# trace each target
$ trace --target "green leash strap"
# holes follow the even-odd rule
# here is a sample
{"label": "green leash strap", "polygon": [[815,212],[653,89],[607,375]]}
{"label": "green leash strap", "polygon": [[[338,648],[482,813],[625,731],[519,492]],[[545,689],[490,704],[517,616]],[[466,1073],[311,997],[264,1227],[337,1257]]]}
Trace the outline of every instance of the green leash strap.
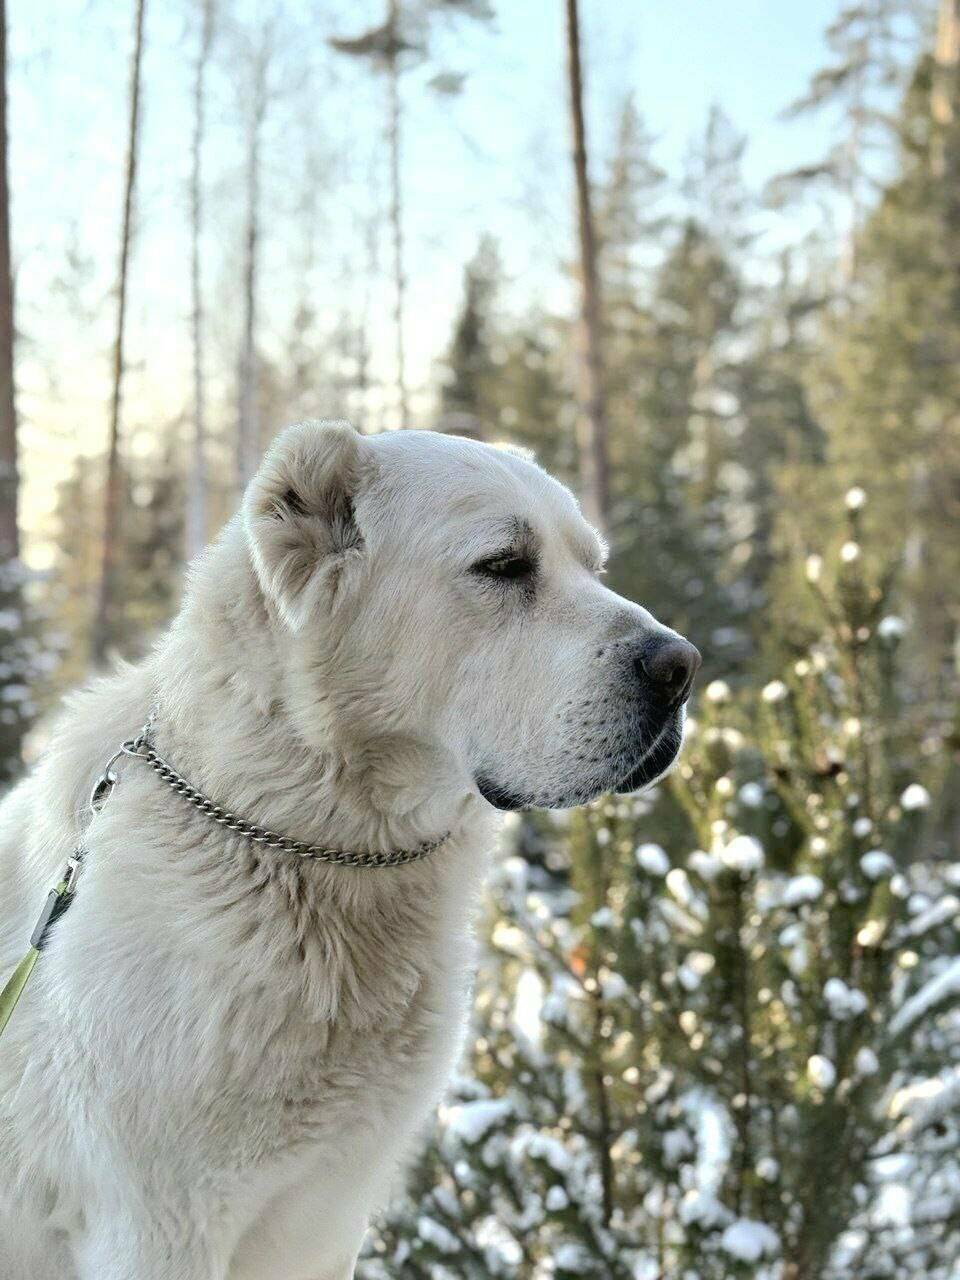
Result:
{"label": "green leash strap", "polygon": [[78,848],[69,860],[62,879],[50,892],[31,936],[29,949],[16,968],[0,994],[0,1034],[1,1036],[26,986],[54,923],[63,915],[73,902],[76,882],[82,861],[82,851]]}
{"label": "green leash strap", "polygon": [[31,946],[0,994],[0,1035],[1,1035],[15,1008],[31,974],[36,961],[40,954],[39,949]]}

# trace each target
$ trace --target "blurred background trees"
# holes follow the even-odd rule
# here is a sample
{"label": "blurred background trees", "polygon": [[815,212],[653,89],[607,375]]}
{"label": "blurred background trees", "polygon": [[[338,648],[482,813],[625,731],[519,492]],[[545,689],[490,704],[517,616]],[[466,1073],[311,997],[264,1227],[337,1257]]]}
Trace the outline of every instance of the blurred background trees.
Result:
{"label": "blurred background trees", "polygon": [[947,851],[915,856],[937,826],[937,807],[957,744],[954,726],[920,727],[902,717],[904,622],[891,609],[890,552],[861,543],[863,491],[847,494],[848,541],[824,562],[815,552],[805,567],[813,640],[781,676],[738,697],[722,679],[709,683],[688,729],[683,763],[658,796],[618,797],[583,810],[517,825],[514,854],[497,869],[491,909],[491,957],[479,985],[476,1041],[406,1192],[372,1234],[360,1274],[365,1280],[518,1277],[685,1278],[952,1277],[960,1247],[960,1184],[954,1112],[960,1093],[960,960],[957,956],[960,872]]}
{"label": "blurred background trees", "polygon": [[[568,1280],[887,1279],[955,1280],[960,1244],[959,878],[952,864],[960,837],[960,384],[960,0],[824,1],[823,63],[771,101],[769,130],[811,129],[798,152],[742,130],[729,103],[713,101],[681,147],[651,124],[665,113],[633,72],[619,21],[593,0],[541,0],[497,14],[485,0],[376,0],[360,5],[194,0],[175,6],[0,4],[0,774],[11,779],[45,742],[45,711],[97,661],[138,656],[177,608],[187,559],[222,525],[273,432],[300,416],[351,417],[362,430],[418,427],[522,444],[578,491],[611,542],[610,583],[698,642],[706,665],[680,769],[653,793],[513,822],[486,910],[474,1037],[408,1186],[371,1235],[363,1280]],[[644,7],[643,32],[682,73],[669,5]],[[549,109],[536,119],[522,93],[527,67],[552,58]],[[734,57],[718,17],[709,15],[711,58]],[[788,35],[772,14],[761,34],[772,58]]]}

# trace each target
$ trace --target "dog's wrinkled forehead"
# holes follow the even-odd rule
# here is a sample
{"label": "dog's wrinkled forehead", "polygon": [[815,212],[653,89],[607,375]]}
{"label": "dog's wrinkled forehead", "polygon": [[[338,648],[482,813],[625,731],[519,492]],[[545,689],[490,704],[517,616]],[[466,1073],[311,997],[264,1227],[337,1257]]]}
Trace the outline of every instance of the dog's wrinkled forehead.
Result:
{"label": "dog's wrinkled forehead", "polygon": [[385,538],[408,536],[419,541],[423,549],[447,547],[459,538],[462,551],[481,554],[499,545],[536,552],[542,548],[562,550],[593,571],[602,565],[606,549],[598,535],[584,520],[570,491],[518,451],[431,432],[399,431],[370,438],[377,461],[377,477],[362,506]]}

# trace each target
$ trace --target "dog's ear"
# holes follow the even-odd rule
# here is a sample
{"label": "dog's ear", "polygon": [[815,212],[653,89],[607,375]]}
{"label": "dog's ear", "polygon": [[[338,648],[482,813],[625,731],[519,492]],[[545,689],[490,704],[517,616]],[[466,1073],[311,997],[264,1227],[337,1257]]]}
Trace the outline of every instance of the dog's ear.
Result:
{"label": "dog's ear", "polygon": [[247,490],[243,505],[243,519],[257,576],[267,597],[274,603],[285,622],[294,630],[301,628],[324,595],[333,601],[344,576],[363,554],[363,537],[355,517],[354,502],[373,472],[372,449],[347,422],[301,424],[284,430],[274,441]]}

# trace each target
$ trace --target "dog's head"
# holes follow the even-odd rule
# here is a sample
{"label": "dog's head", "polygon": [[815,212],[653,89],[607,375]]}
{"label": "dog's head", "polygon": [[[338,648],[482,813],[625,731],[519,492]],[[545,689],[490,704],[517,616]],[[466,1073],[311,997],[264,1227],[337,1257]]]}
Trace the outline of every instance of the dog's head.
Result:
{"label": "dog's head", "polygon": [[604,547],[567,490],[519,453],[429,432],[401,431],[363,438],[345,424],[295,426],[278,437],[246,494],[243,521],[256,575],[277,628],[286,638],[297,677],[290,685],[300,724],[314,725],[317,737],[357,751],[385,736],[429,749],[466,786],[500,809],[574,806],[607,791],[633,791],[664,773],[680,749],[683,709],[700,659],[695,647],[601,583]]}

